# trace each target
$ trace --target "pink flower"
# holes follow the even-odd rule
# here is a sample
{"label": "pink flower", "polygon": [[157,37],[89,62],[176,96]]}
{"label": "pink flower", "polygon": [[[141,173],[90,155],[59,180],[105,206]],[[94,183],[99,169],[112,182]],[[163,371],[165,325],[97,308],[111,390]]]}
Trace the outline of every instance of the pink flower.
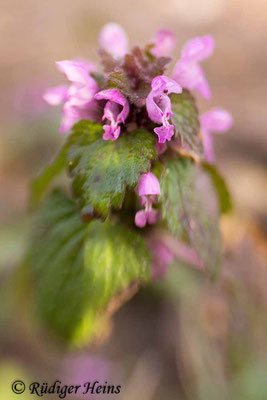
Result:
{"label": "pink flower", "polygon": [[89,73],[93,71],[94,67],[95,66],[91,63],[87,61],[81,60],[64,60],[62,61],[56,62],[56,64],[59,70],[64,73],[69,81],[86,85],[91,82],[93,78],[90,77]]}
{"label": "pink flower", "polygon": [[102,119],[103,120],[107,119],[111,123],[103,126],[104,131],[103,140],[115,140],[119,137],[120,133],[120,129],[119,123],[125,123],[125,121],[128,116],[130,108],[127,100],[118,90],[114,89],[109,89],[98,92],[95,96],[95,100],[108,100],[104,108],[104,113]]}
{"label": "pink flower", "polygon": [[[85,397],[82,392],[85,390],[85,383],[89,381],[93,386],[94,382],[98,382],[95,386],[95,394],[97,385],[101,385],[110,384],[120,378],[120,374],[117,363],[107,360],[96,354],[91,354],[87,352],[72,353],[62,358],[57,373],[57,379],[67,385],[79,385],[83,390],[71,393],[71,399],[81,400],[84,399],[96,399],[96,396],[89,390]],[[109,400],[112,395],[106,392],[104,398]]]}
{"label": "pink flower", "polygon": [[151,52],[154,56],[159,57],[168,57],[174,48],[176,43],[176,39],[174,33],[171,31],[167,29],[162,29],[158,31],[157,31],[153,40],[154,46],[151,50]]}
{"label": "pink flower", "polygon": [[44,93],[43,97],[46,102],[51,105],[58,105],[64,103],[68,98],[68,86],[64,85],[60,85],[62,86],[57,86],[49,89]]}
{"label": "pink flower", "polygon": [[166,140],[170,141],[174,133],[174,126],[169,123],[169,119],[173,114],[171,107],[171,102],[167,94],[174,93],[182,93],[182,87],[175,81],[167,77],[162,75],[163,76],[158,76],[153,79],[151,85],[152,89],[149,94],[146,101],[146,106],[148,114],[151,120],[159,124],[163,125],[154,129],[155,132],[158,136],[158,143],[165,143]]}
{"label": "pink flower", "polygon": [[211,97],[210,88],[205,76],[204,72],[197,62],[199,62],[212,55],[214,48],[214,39],[210,36],[206,36],[202,37],[197,37],[188,42],[182,49],[181,55],[181,59],[176,63],[173,74],[173,78],[184,88],[189,90],[196,89],[198,93],[207,99]]}
{"label": "pink flower", "polygon": [[159,182],[155,175],[153,173],[149,172],[141,175],[139,180],[138,189],[138,195],[140,196],[153,195],[160,195],[160,187]]}
{"label": "pink flower", "polygon": [[93,69],[93,64],[87,61],[79,60],[73,61],[65,60],[56,63],[59,70],[65,74],[68,79],[73,83],[69,86],[59,86],[49,89],[44,93],[43,97],[49,104],[54,105],[65,103],[62,112],[62,119],[60,129],[60,133],[63,133],[69,130],[73,125],[75,123],[82,119],[93,119],[93,117],[95,106],[94,96],[98,89],[98,85],[95,81],[89,74]]}
{"label": "pink flower", "polygon": [[99,41],[102,48],[109,53],[115,58],[122,58],[127,53],[128,49],[128,40],[127,36],[125,32],[121,26],[115,23],[109,23],[104,26],[101,31],[99,37]]}
{"label": "pink flower", "polygon": [[210,36],[204,36],[202,37],[197,37],[192,39],[182,48],[181,57],[183,59],[187,61],[194,62],[198,62],[203,60],[211,56],[213,52],[214,48],[214,39]]}
{"label": "pink flower", "polygon": [[151,266],[152,272],[151,276],[153,280],[163,278],[167,271],[168,266],[173,262],[174,258],[174,256],[169,249],[160,238],[148,238],[148,246],[151,252],[152,258],[152,262]]}
{"label": "pink flower", "polygon": [[211,132],[223,133],[231,127],[233,123],[233,120],[229,112],[221,108],[215,108],[203,114],[200,118],[200,127],[203,137],[203,143],[205,155],[206,159],[210,162],[214,162],[213,140]]}
{"label": "pink flower", "polygon": [[143,228],[147,224],[153,224],[157,221],[158,215],[158,211],[153,209],[152,206],[156,201],[156,196],[160,194],[160,188],[159,181],[153,173],[149,172],[149,173],[140,175],[139,183],[137,189],[138,194],[141,198],[142,204],[146,208],[137,212],[135,216],[135,223],[138,227]]}

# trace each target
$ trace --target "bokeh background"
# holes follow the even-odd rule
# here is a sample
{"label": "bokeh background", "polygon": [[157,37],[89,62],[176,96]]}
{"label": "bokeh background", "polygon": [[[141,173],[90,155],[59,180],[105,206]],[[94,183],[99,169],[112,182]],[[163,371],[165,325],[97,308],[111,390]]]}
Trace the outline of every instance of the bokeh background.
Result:
{"label": "bokeh background", "polygon": [[[210,101],[198,99],[199,109],[205,111],[216,104],[232,112],[235,124],[229,133],[216,136],[216,150],[218,166],[227,180],[234,200],[235,212],[221,222],[225,241],[225,261],[220,282],[212,286],[181,266],[174,266],[168,273],[164,282],[159,282],[144,290],[116,315],[114,328],[109,339],[105,343],[80,355],[64,355],[75,358],[81,372],[95,370],[97,362],[103,370],[112,363],[112,371],[116,370],[124,389],[120,399],[167,399],[267,399],[267,317],[267,272],[266,268],[267,248],[266,236],[267,230],[267,108],[266,93],[267,71],[267,0],[261,0],[118,0],[114,1],[68,0],[0,0],[0,40],[1,46],[0,81],[1,90],[0,103],[1,124],[0,145],[0,255],[2,292],[10,273],[16,266],[24,251],[28,218],[27,213],[30,181],[52,157],[64,138],[58,134],[60,113],[46,105],[41,96],[46,88],[63,82],[64,78],[55,67],[56,60],[84,57],[97,62],[97,35],[102,26],[109,21],[120,23],[127,31],[132,44],[145,44],[157,29],[166,27],[173,30],[177,36],[177,48],[174,56],[178,59],[181,46],[188,39],[197,35],[212,34],[217,42],[214,56],[203,64],[214,95]],[[24,322],[10,321],[2,301],[0,322],[3,328],[0,337],[0,392],[3,399],[13,399],[8,382],[25,375],[30,376],[54,365],[59,361],[55,353],[43,356],[37,338],[32,338]],[[74,365],[74,361],[65,361],[61,354],[62,363]]]}

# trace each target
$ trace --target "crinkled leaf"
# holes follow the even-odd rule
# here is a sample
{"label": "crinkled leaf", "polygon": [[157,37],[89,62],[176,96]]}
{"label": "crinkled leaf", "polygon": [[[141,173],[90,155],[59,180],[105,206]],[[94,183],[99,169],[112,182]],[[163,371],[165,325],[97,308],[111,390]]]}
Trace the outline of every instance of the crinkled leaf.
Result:
{"label": "crinkled leaf", "polygon": [[207,163],[203,163],[203,165],[202,165],[204,169],[209,175],[211,179],[215,189],[217,193],[221,214],[225,214],[231,211],[233,207],[231,195],[224,179],[218,170],[215,166]]}
{"label": "crinkled leaf", "polygon": [[217,272],[220,263],[221,253],[221,241],[219,227],[219,220],[217,198],[210,180],[207,174],[188,159],[176,159],[168,162],[162,174],[160,183],[161,187],[161,191],[162,213],[167,222],[169,228],[175,235],[180,236],[185,232],[190,243],[194,247],[207,270],[214,274]]}
{"label": "crinkled leaf", "polygon": [[[149,278],[149,254],[144,240],[138,232],[132,232],[125,228],[113,225],[109,221],[103,222],[95,221],[88,225],[81,222],[75,203],[59,191],[54,191],[50,197],[43,205],[36,216],[31,249],[28,259],[30,263],[32,273],[33,297],[36,313],[43,324],[58,337],[81,346],[93,336],[100,334],[106,322],[106,310],[109,304],[120,294],[128,291],[129,287],[135,283],[145,281]],[[123,296],[117,305],[118,307],[123,300]]]}
{"label": "crinkled leaf", "polygon": [[[89,272],[90,290],[90,306],[95,310],[104,309],[109,305],[108,311],[110,312],[115,309],[131,295],[132,291],[135,292],[137,288],[136,284],[148,281],[150,273],[149,270],[150,256],[143,238],[135,232],[120,226],[111,224],[109,221],[101,222],[98,220],[89,224],[88,234],[85,246],[85,265]],[[83,324],[76,333],[75,340],[79,342],[85,342],[87,335],[87,327]],[[90,311],[86,318],[91,318]],[[113,303],[111,306],[111,298]]]}
{"label": "crinkled leaf", "polygon": [[[137,185],[140,174],[145,173],[150,169],[150,160],[154,159],[156,155],[153,136],[146,131],[140,130],[132,132],[127,135],[122,135],[115,141],[106,141],[102,139],[103,129],[100,125],[96,124],[88,123],[80,134],[80,124],[75,125],[74,133],[70,139],[72,142],[68,152],[68,163],[70,172],[74,178],[73,185],[73,191],[75,195],[79,200],[83,211],[85,212],[92,207],[96,213],[106,216],[111,206],[115,208],[120,208],[122,204],[126,187],[127,186],[132,188]],[[96,141],[95,136],[99,138]]]}
{"label": "crinkled leaf", "polygon": [[172,118],[173,123],[175,127],[175,134],[178,138],[181,144],[181,147],[187,150],[192,151],[201,157],[203,153],[203,148],[201,140],[199,136],[199,126],[198,111],[196,105],[195,100],[188,90],[184,89],[181,94],[171,94],[170,97],[172,105],[172,110],[174,114]]}
{"label": "crinkled leaf", "polygon": [[101,136],[102,132],[102,127],[99,125],[87,120],[82,120],[73,127],[74,134],[68,137],[67,141],[61,149],[54,161],[47,167],[44,170],[40,176],[33,181],[32,186],[32,190],[31,194],[30,205],[34,208],[39,205],[51,183],[53,179],[57,177],[67,165],[67,154],[68,150],[72,145],[76,145],[81,143],[85,143],[89,144]]}
{"label": "crinkled leaf", "polygon": [[[88,236],[85,247],[85,263],[91,271],[91,277],[90,284],[92,288],[91,300],[95,307],[104,307],[112,297],[121,290],[126,288],[133,282],[137,280],[147,280],[149,276],[148,262],[149,256],[144,240],[135,232],[133,232],[121,226],[113,225],[108,221],[104,222],[98,220],[89,224],[88,232]],[[98,296],[100,292],[103,296]]]}

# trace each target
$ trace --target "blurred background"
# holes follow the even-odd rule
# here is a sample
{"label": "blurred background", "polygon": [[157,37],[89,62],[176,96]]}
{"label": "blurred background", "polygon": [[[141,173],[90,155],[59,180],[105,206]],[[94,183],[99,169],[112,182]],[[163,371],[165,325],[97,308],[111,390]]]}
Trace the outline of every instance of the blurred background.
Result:
{"label": "blurred background", "polygon": [[58,134],[60,112],[47,106],[41,98],[45,88],[65,82],[55,66],[55,61],[80,57],[97,62],[97,42],[98,32],[104,24],[111,21],[121,24],[129,34],[131,44],[146,44],[158,28],[168,28],[176,32],[178,45],[173,58],[179,58],[181,46],[187,40],[197,35],[212,34],[217,42],[214,56],[203,64],[213,92],[211,101],[197,99],[201,113],[213,106],[222,106],[233,114],[235,125],[226,135],[216,136],[216,152],[218,166],[227,180],[234,200],[235,212],[221,222],[225,245],[225,260],[220,282],[215,285],[208,283],[192,271],[179,265],[172,265],[165,279],[145,289],[117,313],[112,333],[106,342],[81,354],[58,354],[41,349],[37,338],[31,336],[23,318],[9,319],[8,304],[1,300],[0,324],[3,328],[0,334],[0,392],[3,399],[17,398],[10,390],[10,383],[16,378],[43,376],[52,367],[71,380],[75,370],[83,374],[108,379],[109,373],[115,374],[114,380],[123,386],[121,399],[193,399],[235,399],[267,400],[267,265],[267,131],[266,93],[267,71],[267,0],[261,0],[134,0],[99,1],[33,0],[0,0],[1,86],[0,106],[1,122],[0,147],[0,227],[1,297],[5,291],[7,278],[23,254],[28,221],[27,212],[30,182],[52,158],[64,138]]}

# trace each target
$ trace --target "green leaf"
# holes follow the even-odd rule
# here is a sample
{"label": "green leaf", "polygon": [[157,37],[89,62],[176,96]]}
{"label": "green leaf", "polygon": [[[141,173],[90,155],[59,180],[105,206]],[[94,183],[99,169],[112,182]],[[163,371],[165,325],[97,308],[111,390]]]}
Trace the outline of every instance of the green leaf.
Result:
{"label": "green leaf", "polygon": [[220,173],[214,165],[209,164],[205,162],[205,163],[202,164],[203,169],[208,173],[212,182],[217,193],[220,209],[221,213],[224,214],[229,213],[232,209],[233,207],[232,202],[231,195],[224,179]]}
{"label": "green leaf", "polygon": [[[103,222],[98,221],[94,221],[89,224],[88,235],[86,240],[84,257],[85,265],[88,271],[88,282],[90,290],[90,308],[85,316],[85,321],[91,320],[92,316],[92,310],[105,309],[113,298],[113,307],[117,309],[127,298],[129,293],[129,288],[139,282],[147,282],[150,275],[149,263],[150,265],[150,255],[147,249],[144,239],[136,232],[117,225],[112,224],[107,220]],[[76,332],[75,338],[75,342],[82,343],[86,342],[88,334],[88,326],[83,322]]]}
{"label": "green leaf", "polygon": [[186,233],[188,240],[195,249],[206,268],[209,271],[214,275],[217,271],[220,263],[221,253],[221,242],[219,228],[219,220],[217,198],[209,178],[203,171],[188,159],[176,159],[168,162],[162,174],[160,183],[161,189],[162,213],[167,222],[169,228],[174,235],[181,236]]}
{"label": "green leaf", "polygon": [[201,140],[199,136],[199,126],[198,111],[196,105],[195,100],[188,90],[184,89],[181,94],[171,94],[170,97],[172,105],[172,110],[174,114],[172,118],[173,123],[175,127],[175,131],[176,137],[178,137],[181,143],[182,148],[184,148],[194,152],[201,157],[203,153],[203,148]]}
{"label": "green leaf", "polygon": [[38,212],[32,237],[32,244],[30,254],[30,262],[32,274],[34,302],[37,314],[40,320],[57,336],[66,340],[70,340],[75,330],[75,328],[81,321],[85,307],[86,297],[86,284],[85,280],[86,276],[83,263],[84,242],[86,235],[86,225],[82,223],[74,202],[69,199],[61,192],[55,190]]}
{"label": "green leaf", "polygon": [[[71,343],[80,346],[90,340],[95,336],[101,334],[106,324],[107,319],[106,310],[109,304],[119,294],[127,290],[136,282],[146,281],[149,277],[149,254],[144,240],[138,232],[114,225],[109,221],[104,222],[94,221],[89,224],[82,223],[75,203],[59,191],[54,191],[50,197],[46,200],[36,216],[31,248],[27,260],[30,264],[33,290],[33,298],[36,314],[43,325],[57,337]],[[117,307],[121,304],[119,300]]]}
{"label": "green leaf", "polygon": [[[98,220],[91,223],[88,229],[88,235],[85,246],[85,263],[90,270],[91,274],[90,284],[92,288],[91,297],[92,304],[97,307],[104,307],[114,295],[123,289],[126,289],[133,282],[137,280],[146,281],[149,277],[148,261],[149,255],[146,247],[143,238],[136,233],[118,225],[114,225],[107,221],[103,223]],[[103,296],[98,296],[100,292]]]}
{"label": "green leaf", "polygon": [[62,172],[66,165],[67,160],[66,156],[67,152],[67,147],[68,146],[64,145],[53,162],[44,170],[38,178],[34,180],[31,186],[31,195],[30,204],[32,208],[36,208],[42,199],[47,189],[55,177]]}
{"label": "green leaf", "polygon": [[46,168],[38,178],[33,181],[31,189],[31,195],[30,204],[32,208],[36,208],[40,203],[43,199],[45,193],[49,187],[52,181],[56,176],[60,174],[67,164],[67,157],[68,149],[75,144],[76,146],[82,143],[85,144],[85,143],[89,144],[91,143],[102,135],[102,126],[87,120],[82,120],[73,126],[74,134],[69,136],[65,144],[61,149],[54,161]]}
{"label": "green leaf", "polygon": [[156,157],[154,142],[154,137],[146,131],[140,130],[132,132],[127,135],[122,135],[115,141],[106,141],[102,139],[103,129],[100,125],[89,123],[81,133],[80,127],[76,124],[75,132],[71,137],[72,145],[69,149],[68,154],[68,162],[70,173],[74,177],[73,184],[73,193],[79,200],[82,208],[82,212],[86,212],[93,207],[95,213],[107,216],[111,205],[115,208],[120,208],[122,204],[125,192],[126,186],[132,188],[137,185],[140,174],[145,173],[150,169],[150,161]]}

